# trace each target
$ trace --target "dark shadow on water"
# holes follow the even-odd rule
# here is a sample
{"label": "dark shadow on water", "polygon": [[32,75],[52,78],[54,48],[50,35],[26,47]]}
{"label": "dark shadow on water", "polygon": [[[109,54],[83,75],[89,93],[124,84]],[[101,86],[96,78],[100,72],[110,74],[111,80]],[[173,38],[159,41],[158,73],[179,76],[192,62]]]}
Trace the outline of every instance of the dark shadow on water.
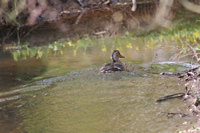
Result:
{"label": "dark shadow on water", "polygon": [[29,81],[35,77],[39,76],[40,75],[46,71],[47,65],[43,59],[37,59],[34,57],[27,59],[28,60],[14,61],[14,60],[11,53],[9,52],[5,52],[2,54],[0,54],[0,61],[1,59],[0,66],[0,91],[7,91],[8,88],[16,86],[21,84],[25,81]]}

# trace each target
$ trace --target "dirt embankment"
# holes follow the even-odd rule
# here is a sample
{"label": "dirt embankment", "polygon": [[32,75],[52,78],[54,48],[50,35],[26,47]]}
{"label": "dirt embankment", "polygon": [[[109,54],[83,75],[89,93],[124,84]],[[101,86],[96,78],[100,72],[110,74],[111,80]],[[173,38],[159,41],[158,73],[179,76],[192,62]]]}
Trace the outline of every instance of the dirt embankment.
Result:
{"label": "dirt embankment", "polygon": [[[29,46],[38,45],[44,45],[55,40],[63,38],[79,37],[85,34],[104,35],[109,36],[121,31],[125,30],[130,30],[135,32],[142,31],[147,31],[151,30],[145,27],[145,26],[151,23],[154,18],[159,20],[163,20],[160,17],[167,19],[170,19],[174,16],[167,12],[167,16],[163,16],[155,15],[156,9],[159,5],[160,0],[136,0],[137,7],[135,13],[131,9],[133,5],[131,0],[44,0],[40,1],[36,0],[16,0],[12,1],[10,0],[8,1],[2,1],[0,7],[1,7],[0,18],[0,38],[1,46],[4,44],[8,44],[24,42],[24,41],[29,42]],[[173,9],[178,5],[179,1],[180,0],[176,0],[173,5],[166,5],[166,8]],[[188,0],[194,3],[198,3],[198,0]],[[166,24],[161,22],[160,24]],[[166,22],[171,22],[167,20]]]}
{"label": "dirt embankment", "polygon": [[[0,28],[0,36],[1,36],[0,40],[2,44],[6,44],[15,42],[19,43],[25,41],[29,43],[29,46],[44,45],[52,42],[62,38],[73,38],[80,37],[85,34],[91,34],[97,36],[101,35],[105,36],[111,36],[116,33],[119,33],[128,29],[135,32],[139,30],[143,31],[146,28],[144,27],[152,22],[151,17],[155,12],[158,0],[143,0],[137,1],[137,9],[134,13],[131,9],[132,7],[132,0],[126,0],[119,1],[115,0],[111,1],[100,0],[102,1],[96,0],[83,1],[77,0],[65,0],[57,1],[49,0],[45,7],[42,3],[38,3],[32,0],[32,5],[38,5],[31,7],[33,6],[27,8],[33,9],[26,14],[22,11],[16,18],[16,22],[22,22],[16,26],[15,23],[9,23],[5,20],[1,23]],[[37,15],[30,14],[34,11]]]}

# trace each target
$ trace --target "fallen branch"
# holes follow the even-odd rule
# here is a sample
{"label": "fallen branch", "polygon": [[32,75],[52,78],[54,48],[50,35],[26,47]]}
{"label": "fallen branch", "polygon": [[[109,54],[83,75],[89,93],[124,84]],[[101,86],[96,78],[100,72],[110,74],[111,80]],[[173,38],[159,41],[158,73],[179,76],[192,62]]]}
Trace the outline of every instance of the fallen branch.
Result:
{"label": "fallen branch", "polygon": [[85,12],[85,10],[83,10],[78,17],[75,23],[77,25],[79,22],[81,18]]}
{"label": "fallen branch", "polygon": [[196,13],[199,13],[200,15],[200,6],[196,4],[194,4],[188,0],[178,0],[185,8]]}
{"label": "fallen branch", "polygon": [[182,113],[177,113],[163,112],[159,112],[159,114],[167,114],[165,115],[169,118],[172,118],[173,116],[178,115],[181,117],[185,117],[190,115]]}
{"label": "fallen branch", "polygon": [[157,100],[156,101],[156,102],[160,102],[165,101],[169,99],[180,98],[184,96],[186,94],[184,93],[177,93],[175,94],[169,95],[162,97]]}

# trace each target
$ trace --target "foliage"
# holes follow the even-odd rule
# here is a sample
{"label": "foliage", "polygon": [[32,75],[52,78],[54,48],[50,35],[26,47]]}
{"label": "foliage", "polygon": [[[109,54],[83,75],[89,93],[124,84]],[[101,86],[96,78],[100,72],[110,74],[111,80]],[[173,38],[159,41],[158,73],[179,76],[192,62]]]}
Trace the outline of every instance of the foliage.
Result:
{"label": "foliage", "polygon": [[[123,45],[127,48],[133,48],[138,51],[142,48],[146,49],[146,50],[150,49],[154,49],[157,45],[173,43],[182,48],[182,53],[188,53],[188,46],[184,43],[185,41],[195,48],[196,51],[200,50],[199,41],[200,43],[200,21],[199,23],[200,16],[196,14],[187,15],[191,17],[181,21],[180,20],[184,17],[181,15],[189,13],[180,11],[178,17],[174,22],[174,26],[168,29],[164,29],[155,31],[151,31],[151,32],[145,35],[141,35],[135,36],[128,31],[120,35],[114,35],[111,37],[106,37],[102,35],[98,37],[92,37],[86,34],[84,37],[71,40],[59,40],[52,43],[47,46],[40,47],[36,47],[28,48],[28,42],[18,45],[9,47],[9,46],[4,49],[7,50],[11,50],[13,55],[14,60],[24,59],[35,56],[36,58],[40,58],[49,53],[52,52],[56,55],[62,55],[64,52],[64,48],[69,48],[73,50],[74,57],[75,55],[76,57],[77,51],[82,50],[80,51],[86,52],[87,49],[92,46],[97,46],[104,52],[111,51],[114,49],[121,49]],[[146,44],[141,46],[141,43]]]}

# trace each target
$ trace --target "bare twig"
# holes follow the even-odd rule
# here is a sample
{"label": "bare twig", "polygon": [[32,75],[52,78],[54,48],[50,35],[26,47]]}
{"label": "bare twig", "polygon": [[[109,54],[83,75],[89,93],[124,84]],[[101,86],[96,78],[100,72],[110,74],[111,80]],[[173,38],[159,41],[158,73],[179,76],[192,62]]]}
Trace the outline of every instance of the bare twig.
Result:
{"label": "bare twig", "polygon": [[24,37],[29,35],[30,33],[36,29],[41,25],[45,23],[43,22],[39,22],[41,23],[37,24],[31,28],[28,32],[23,35]]}
{"label": "bare twig", "polygon": [[154,55],[151,63],[150,64],[149,68],[152,67],[152,63],[153,64],[155,60],[158,55],[157,52],[161,47],[160,45],[159,47],[155,47],[154,51]]}
{"label": "bare twig", "polygon": [[18,44],[20,44],[20,37],[19,33],[20,27],[17,27],[17,36]]}
{"label": "bare twig", "polygon": [[195,57],[198,63],[199,59],[195,49],[189,44],[185,41],[184,42],[189,48],[190,46],[190,48],[193,52],[194,53],[194,57]]}
{"label": "bare twig", "polygon": [[77,25],[79,22],[85,11],[86,10],[82,10],[82,11],[78,17],[75,23]]}

